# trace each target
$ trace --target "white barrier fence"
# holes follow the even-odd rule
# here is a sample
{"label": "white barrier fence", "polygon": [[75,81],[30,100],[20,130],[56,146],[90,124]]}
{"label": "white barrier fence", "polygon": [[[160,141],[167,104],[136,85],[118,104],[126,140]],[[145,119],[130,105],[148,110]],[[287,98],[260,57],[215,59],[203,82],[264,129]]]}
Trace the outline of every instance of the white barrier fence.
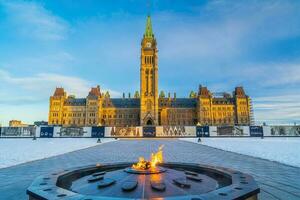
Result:
{"label": "white barrier fence", "polygon": [[116,127],[106,127],[102,126],[96,127],[71,127],[49,126],[43,126],[37,127],[31,126],[33,127],[0,127],[0,137],[39,137],[43,138],[55,137],[53,138],[62,137],[92,137],[96,138],[103,137],[260,137],[267,136],[265,137],[278,136],[300,136],[300,126],[166,126],[146,127],[138,126]]}

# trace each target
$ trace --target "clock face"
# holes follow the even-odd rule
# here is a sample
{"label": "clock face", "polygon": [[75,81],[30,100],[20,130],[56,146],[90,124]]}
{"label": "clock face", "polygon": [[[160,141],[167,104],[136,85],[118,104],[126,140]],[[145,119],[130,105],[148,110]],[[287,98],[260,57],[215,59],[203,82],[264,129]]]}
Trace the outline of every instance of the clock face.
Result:
{"label": "clock face", "polygon": [[150,48],[151,47],[151,43],[149,42],[147,42],[146,45],[146,47]]}

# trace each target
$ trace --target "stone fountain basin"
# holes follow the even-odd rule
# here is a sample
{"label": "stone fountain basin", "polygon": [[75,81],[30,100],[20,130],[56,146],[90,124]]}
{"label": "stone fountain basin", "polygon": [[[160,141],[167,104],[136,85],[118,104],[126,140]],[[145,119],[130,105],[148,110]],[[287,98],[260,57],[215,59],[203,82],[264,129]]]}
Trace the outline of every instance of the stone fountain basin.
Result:
{"label": "stone fountain basin", "polygon": [[[65,170],[45,176],[38,177],[27,190],[28,195],[30,200],[62,199],[73,200],[100,200],[145,199],[163,199],[167,200],[180,199],[184,200],[233,199],[238,199],[255,200],[260,190],[254,179],[249,175],[232,169],[193,163],[164,163],[159,165],[163,172],[156,174],[132,174],[125,171],[134,163],[113,163],[111,164],[99,164]],[[163,183],[166,189],[159,191],[150,186],[152,186],[153,181]],[[131,185],[133,180],[138,185],[131,190],[122,190],[123,184]],[[100,183],[106,182],[111,183],[102,187],[98,187]],[[96,176],[99,180],[93,181],[89,180]]]}

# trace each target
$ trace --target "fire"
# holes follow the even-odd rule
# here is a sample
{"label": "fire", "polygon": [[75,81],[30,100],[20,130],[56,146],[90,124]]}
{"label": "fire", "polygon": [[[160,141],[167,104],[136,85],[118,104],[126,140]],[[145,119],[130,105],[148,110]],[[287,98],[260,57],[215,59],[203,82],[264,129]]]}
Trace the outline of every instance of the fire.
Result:
{"label": "fire", "polygon": [[132,168],[139,170],[154,170],[156,167],[156,165],[163,162],[163,153],[162,148],[163,150],[163,145],[161,145],[156,153],[151,153],[151,157],[150,161],[145,160],[145,158],[143,157],[139,157],[139,162],[135,164],[132,165]]}

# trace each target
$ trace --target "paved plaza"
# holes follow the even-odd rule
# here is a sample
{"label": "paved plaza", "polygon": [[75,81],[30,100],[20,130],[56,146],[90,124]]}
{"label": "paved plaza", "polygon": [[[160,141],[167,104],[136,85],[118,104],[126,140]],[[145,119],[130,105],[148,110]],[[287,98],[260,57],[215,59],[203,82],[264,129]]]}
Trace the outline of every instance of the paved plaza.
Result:
{"label": "paved plaza", "polygon": [[166,162],[182,162],[201,163],[211,165],[216,165],[235,169],[252,175],[256,180],[261,188],[260,199],[267,200],[289,200],[300,199],[300,168],[293,167],[261,159],[224,151],[202,145],[174,139],[140,139],[136,140],[132,139],[128,139],[104,144],[97,146],[45,159],[27,163],[3,169],[0,170],[0,200],[14,200],[27,199],[26,189],[37,176],[47,174],[69,168],[98,163],[103,163],[137,161],[139,156],[143,156],[149,158],[150,153],[156,151],[159,145],[164,144],[164,157]]}

